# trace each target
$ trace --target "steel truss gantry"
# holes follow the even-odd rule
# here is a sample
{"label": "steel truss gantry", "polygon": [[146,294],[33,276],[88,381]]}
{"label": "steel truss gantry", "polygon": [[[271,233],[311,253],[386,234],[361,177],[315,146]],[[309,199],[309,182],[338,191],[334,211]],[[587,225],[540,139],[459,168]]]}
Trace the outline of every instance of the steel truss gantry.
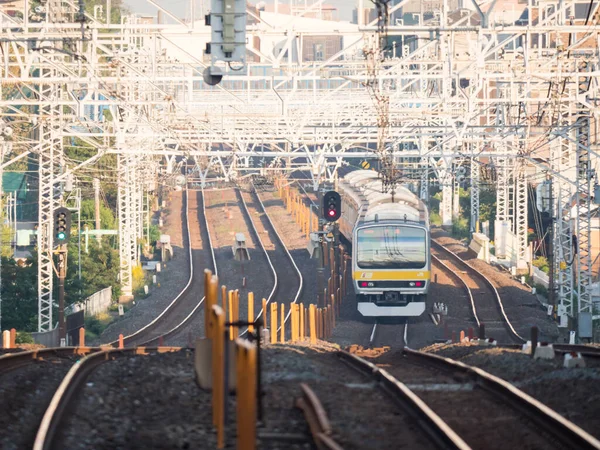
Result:
{"label": "steel truss gantry", "polygon": [[[223,172],[227,178],[268,170],[309,170],[315,183],[335,177],[335,169],[349,158],[371,158],[379,136],[376,109],[365,86],[370,77],[363,50],[378,30],[374,23],[358,26],[324,22],[321,30],[300,18],[276,22],[276,16],[262,16],[247,28],[249,54],[255,58],[245,75],[229,74],[218,87],[208,87],[203,83],[204,57],[198,49],[211,39],[208,27],[145,24],[130,16],[120,24],[106,24],[89,17],[83,29],[71,3],[53,0],[64,16],[60,21],[49,15],[40,23],[18,18],[29,16],[0,13],[0,43],[4,52],[0,72],[3,89],[0,107],[8,119],[38,117],[37,125],[44,137],[29,150],[40,154],[40,183],[46,204],[40,214],[40,229],[47,224],[56,198],[53,189],[66,166],[59,165],[63,140],[78,137],[98,148],[99,152],[119,154],[122,279],[126,284],[130,266],[137,258],[134,242],[140,226],[139,209],[135,200],[145,188],[124,182],[137,175],[141,154],[154,171],[157,161],[175,157],[192,157],[201,162],[205,180],[208,169]],[[498,219],[507,221],[518,238],[518,257],[523,258],[526,245],[526,174],[541,166],[563,175],[555,184],[558,226],[563,258],[568,258],[567,230],[580,234],[590,221],[588,186],[594,173],[597,146],[589,130],[597,126],[600,97],[597,12],[593,10],[585,23],[578,18],[578,5],[589,5],[589,1],[537,2],[522,6],[528,10],[523,23],[504,22],[495,1],[479,4],[482,13],[448,11],[446,2],[428,2],[432,19],[413,25],[389,26],[388,37],[402,43],[398,52],[383,61],[377,78],[386,89],[388,119],[386,136],[392,157],[427,161],[443,185],[443,223],[451,225],[455,160],[471,159],[471,164],[493,164],[498,174]],[[312,41],[328,38],[342,42],[340,49],[320,62],[301,55]],[[579,251],[579,263],[567,267],[582,293],[590,282],[589,262]],[[51,306],[51,270],[40,271],[40,311]],[[583,217],[571,215],[566,197],[575,195]],[[561,279],[562,298],[572,294],[566,273]],[[45,130],[47,120],[53,120],[54,135]],[[104,108],[111,110],[111,118],[99,119]],[[39,329],[49,326],[50,318],[45,315]],[[576,162],[588,170],[571,171]],[[591,308],[590,301],[579,302],[580,308]],[[6,86],[20,87],[8,95]],[[47,240],[41,253],[52,247]],[[575,112],[564,114],[572,104]],[[395,12],[405,1],[390,9]]]}

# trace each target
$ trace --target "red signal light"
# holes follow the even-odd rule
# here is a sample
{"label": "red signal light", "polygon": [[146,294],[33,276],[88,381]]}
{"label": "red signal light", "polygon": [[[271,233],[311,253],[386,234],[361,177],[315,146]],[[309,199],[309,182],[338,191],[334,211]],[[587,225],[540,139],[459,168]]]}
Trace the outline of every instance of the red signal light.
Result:
{"label": "red signal light", "polygon": [[336,215],[336,211],[332,209],[331,211],[330,209],[328,214],[330,214],[328,215],[332,217]]}

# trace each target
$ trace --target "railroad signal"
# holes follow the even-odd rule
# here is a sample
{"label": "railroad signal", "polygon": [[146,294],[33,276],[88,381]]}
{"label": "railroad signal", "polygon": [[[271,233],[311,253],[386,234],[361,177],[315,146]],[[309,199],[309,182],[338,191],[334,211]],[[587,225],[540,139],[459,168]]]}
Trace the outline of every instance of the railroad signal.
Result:
{"label": "railroad signal", "polygon": [[333,222],[339,219],[341,215],[341,198],[340,194],[335,191],[329,191],[324,194],[323,199],[323,211],[322,215],[324,219],[330,222]]}
{"label": "railroad signal", "polygon": [[62,207],[54,210],[54,239],[57,244],[62,244],[67,243],[70,235],[71,219],[71,212],[68,208]]}

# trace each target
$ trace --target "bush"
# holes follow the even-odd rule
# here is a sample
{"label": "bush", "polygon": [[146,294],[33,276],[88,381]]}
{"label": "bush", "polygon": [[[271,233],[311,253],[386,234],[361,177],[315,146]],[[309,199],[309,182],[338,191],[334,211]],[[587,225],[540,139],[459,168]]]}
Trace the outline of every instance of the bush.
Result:
{"label": "bush", "polygon": [[452,236],[456,238],[468,238],[470,235],[470,231],[469,222],[466,218],[460,217],[453,221],[452,230]]}
{"label": "bush", "polygon": [[544,285],[540,284],[535,284],[536,293],[540,294],[541,295],[544,297],[548,298],[548,290]]}
{"label": "bush", "polygon": [[35,343],[33,338],[31,334],[26,332],[18,332],[17,331],[15,340],[16,344],[33,344]]}
{"label": "bush", "polygon": [[548,274],[550,270],[547,258],[541,256],[539,257],[538,257],[532,261],[533,266],[538,268],[545,273]]}
{"label": "bush", "polygon": [[100,313],[95,316],[85,317],[85,322],[86,337],[88,332],[92,335],[97,336],[101,335],[108,325],[112,320],[111,314],[106,313]]}
{"label": "bush", "polygon": [[133,290],[137,290],[144,287],[145,282],[145,275],[144,270],[143,270],[141,265],[136,265],[138,266],[133,267],[132,272]]}
{"label": "bush", "polygon": [[430,215],[430,221],[431,225],[435,225],[440,226],[442,225],[442,220],[440,215],[436,212],[431,212]]}

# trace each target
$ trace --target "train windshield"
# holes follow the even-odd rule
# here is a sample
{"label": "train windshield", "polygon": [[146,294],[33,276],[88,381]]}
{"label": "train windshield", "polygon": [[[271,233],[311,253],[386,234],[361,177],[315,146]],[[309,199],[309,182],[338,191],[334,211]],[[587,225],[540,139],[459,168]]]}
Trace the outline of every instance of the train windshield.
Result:
{"label": "train windshield", "polygon": [[395,268],[402,269],[422,269],[426,263],[426,231],[420,228],[401,226],[379,226],[359,229],[357,239],[357,263],[359,268],[368,269],[382,268],[389,269]]}

